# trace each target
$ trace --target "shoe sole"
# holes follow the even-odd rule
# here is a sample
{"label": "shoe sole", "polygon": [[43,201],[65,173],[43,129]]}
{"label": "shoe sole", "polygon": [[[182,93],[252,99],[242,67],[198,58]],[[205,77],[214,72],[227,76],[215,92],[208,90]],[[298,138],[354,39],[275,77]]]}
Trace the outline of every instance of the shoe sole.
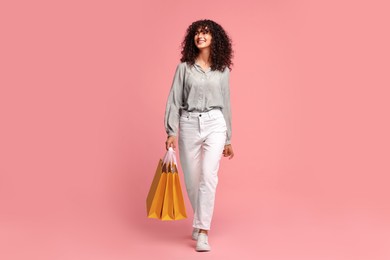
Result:
{"label": "shoe sole", "polygon": [[199,252],[207,252],[211,251],[211,247],[210,249],[200,249],[196,248],[196,251]]}

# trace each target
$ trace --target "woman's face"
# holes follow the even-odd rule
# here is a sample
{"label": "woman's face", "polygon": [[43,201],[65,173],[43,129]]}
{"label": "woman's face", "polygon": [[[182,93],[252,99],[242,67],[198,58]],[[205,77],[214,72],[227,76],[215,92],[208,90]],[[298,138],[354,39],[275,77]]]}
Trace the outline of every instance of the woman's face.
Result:
{"label": "woman's face", "polygon": [[210,48],[211,43],[212,39],[211,33],[207,27],[203,28],[198,28],[196,32],[195,33],[194,40],[195,44],[198,49],[205,49]]}

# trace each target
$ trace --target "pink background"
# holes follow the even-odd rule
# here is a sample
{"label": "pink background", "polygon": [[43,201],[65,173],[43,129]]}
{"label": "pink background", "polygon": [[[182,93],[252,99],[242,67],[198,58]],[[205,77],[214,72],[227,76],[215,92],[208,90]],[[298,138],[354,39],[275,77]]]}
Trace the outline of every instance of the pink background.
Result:
{"label": "pink background", "polygon": [[[229,1],[215,0],[206,2],[169,0],[165,1],[39,1],[1,1],[0,9],[0,259],[53,259],[57,260],[94,259],[240,259],[381,260],[390,259],[390,171],[389,74],[390,68],[389,1]],[[166,99],[180,54],[180,42],[189,23],[202,18],[210,18],[220,23],[230,34],[234,42],[235,56],[231,80],[234,159],[222,161],[214,219],[209,239],[214,251],[200,255],[194,251],[194,242],[190,240],[191,221],[163,222],[146,218],[145,200],[158,160],[165,153],[163,119]],[[186,196],[186,204],[190,213],[189,202]]]}

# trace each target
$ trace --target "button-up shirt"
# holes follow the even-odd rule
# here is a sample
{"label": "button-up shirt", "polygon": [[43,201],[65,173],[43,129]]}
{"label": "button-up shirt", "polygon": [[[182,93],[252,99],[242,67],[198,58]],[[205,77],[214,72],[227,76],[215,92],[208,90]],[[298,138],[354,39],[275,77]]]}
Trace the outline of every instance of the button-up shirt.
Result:
{"label": "button-up shirt", "polygon": [[182,62],[177,66],[173,81],[167,101],[164,121],[166,131],[169,136],[177,136],[179,128],[179,121],[182,109],[189,112],[206,112],[215,109],[221,109],[227,126],[227,133],[226,144],[230,144],[231,134],[231,117],[230,94],[229,80],[230,76],[230,71],[227,67],[223,72],[216,70],[206,69],[205,71],[199,64],[190,65],[185,62]]}

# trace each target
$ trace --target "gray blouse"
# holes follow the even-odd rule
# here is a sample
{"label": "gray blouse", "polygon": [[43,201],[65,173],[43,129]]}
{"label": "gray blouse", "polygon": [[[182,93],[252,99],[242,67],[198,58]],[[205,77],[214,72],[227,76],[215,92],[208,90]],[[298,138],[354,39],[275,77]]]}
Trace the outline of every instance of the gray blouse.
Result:
{"label": "gray blouse", "polygon": [[229,81],[230,73],[229,69],[227,68],[222,72],[210,69],[203,70],[201,66],[197,64],[193,65],[189,65],[184,61],[177,66],[170,92],[167,101],[164,121],[166,131],[169,136],[177,136],[179,127],[179,121],[182,109],[191,112],[206,112],[219,107],[223,113],[227,128],[227,135],[226,144],[230,144],[231,134],[231,114]]}

